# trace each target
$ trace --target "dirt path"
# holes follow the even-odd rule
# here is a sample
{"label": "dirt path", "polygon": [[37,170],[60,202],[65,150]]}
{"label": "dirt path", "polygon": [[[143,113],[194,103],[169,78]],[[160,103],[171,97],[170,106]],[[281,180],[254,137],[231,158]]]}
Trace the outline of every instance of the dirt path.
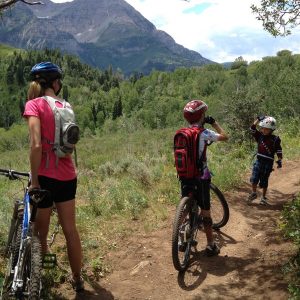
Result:
{"label": "dirt path", "polygon": [[300,190],[300,173],[299,162],[285,162],[284,168],[280,170],[275,170],[271,177],[268,197],[271,205],[266,207],[258,205],[256,200],[250,207],[245,202],[250,187],[245,181],[244,188],[225,195],[230,205],[230,220],[226,227],[215,233],[221,247],[221,254],[217,257],[208,258],[204,255],[205,239],[204,233],[200,231],[198,250],[189,269],[183,274],[178,274],[172,264],[170,252],[170,243],[172,227],[172,221],[176,208],[170,208],[169,217],[162,228],[149,234],[138,233],[124,241],[118,246],[118,250],[109,254],[113,267],[113,272],[108,276],[92,286],[88,285],[85,293],[76,296],[67,286],[63,295],[69,299],[100,299],[104,300],[119,299],[123,300],[136,299],[153,299],[157,300],[176,299],[270,299],[288,299],[287,286],[282,277],[281,267],[295,251],[291,244],[283,239],[278,230],[277,224],[283,205],[294,197]]}

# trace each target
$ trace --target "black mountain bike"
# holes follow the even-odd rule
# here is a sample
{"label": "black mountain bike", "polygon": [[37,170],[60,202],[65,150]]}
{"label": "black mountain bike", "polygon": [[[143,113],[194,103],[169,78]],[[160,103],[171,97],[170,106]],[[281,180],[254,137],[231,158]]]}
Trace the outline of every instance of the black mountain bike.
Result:
{"label": "black mountain bike", "polygon": [[[37,189],[28,192],[28,188],[30,184],[30,173],[20,172],[0,169],[0,174],[5,176],[12,180],[20,180],[23,184],[24,192],[24,196],[22,200],[17,200],[14,204],[14,209],[11,221],[5,253],[8,258],[8,265],[1,293],[1,300],[12,299],[25,299],[36,300],[40,299],[41,285],[41,275],[42,267],[41,246],[38,237],[34,235],[34,224],[37,208],[37,203],[41,201],[49,192],[45,190]],[[32,205],[30,205],[30,199],[32,199]],[[24,181],[27,183],[25,187]]]}
{"label": "black mountain bike", "polygon": [[[191,193],[190,196],[182,198],[178,204],[173,226],[172,243],[172,254],[173,264],[176,270],[181,271],[179,272],[186,270],[190,261],[191,250],[195,243],[197,236],[199,225],[199,208],[197,202]],[[229,219],[229,208],[226,199],[220,190],[212,183],[210,185],[211,211],[211,215],[213,222],[213,229],[217,230],[226,225]]]}

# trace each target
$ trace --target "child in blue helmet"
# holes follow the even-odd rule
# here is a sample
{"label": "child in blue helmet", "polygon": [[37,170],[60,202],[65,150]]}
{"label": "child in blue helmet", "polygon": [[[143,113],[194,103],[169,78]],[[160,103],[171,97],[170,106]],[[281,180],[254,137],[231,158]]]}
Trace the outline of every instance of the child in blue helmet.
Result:
{"label": "child in blue helmet", "polygon": [[[248,198],[248,204],[257,198],[257,184],[262,190],[262,196],[260,200],[260,204],[264,205],[268,204],[266,196],[268,185],[268,180],[271,173],[273,169],[274,157],[276,153],[278,160],[276,161],[278,169],[282,167],[282,152],[281,141],[279,136],[273,135],[273,132],[276,128],[276,121],[273,117],[269,116],[259,116],[254,122],[251,127],[250,130],[258,145],[257,150],[257,157],[254,163],[252,171],[252,175],[250,179],[252,186],[252,191]],[[256,127],[257,124],[260,128],[258,131]]]}

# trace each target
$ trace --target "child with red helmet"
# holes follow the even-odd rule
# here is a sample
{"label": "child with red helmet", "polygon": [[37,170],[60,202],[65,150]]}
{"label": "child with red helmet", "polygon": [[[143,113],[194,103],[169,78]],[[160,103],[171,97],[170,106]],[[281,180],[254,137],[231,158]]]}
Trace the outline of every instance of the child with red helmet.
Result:
{"label": "child with red helmet", "polygon": [[[257,187],[258,183],[262,190],[262,196],[260,200],[260,204],[264,205],[268,204],[266,196],[268,185],[268,180],[273,168],[275,152],[279,160],[276,161],[278,169],[282,167],[282,152],[281,141],[279,136],[273,135],[273,132],[276,128],[276,121],[273,117],[269,116],[258,116],[252,125],[250,129],[252,134],[256,141],[258,145],[257,150],[257,158],[253,165],[252,174],[250,181],[252,185],[252,191],[248,198],[248,204],[250,204],[253,200],[257,198]],[[260,127],[258,131],[256,127],[258,125]]]}
{"label": "child with red helmet", "polygon": [[[186,179],[180,178],[182,197],[188,196],[191,190],[197,199],[198,204],[201,209],[201,215],[203,219],[204,230],[206,234],[207,240],[206,252],[208,256],[218,255],[220,251],[219,247],[216,244],[213,237],[212,224],[212,220],[210,210],[210,180],[211,178],[207,163],[206,149],[207,143],[219,141],[228,141],[228,136],[214,118],[210,116],[205,117],[205,114],[208,108],[207,104],[200,100],[192,100],[185,105],[183,112],[184,117],[188,122],[190,128],[196,127],[201,128],[199,133],[198,158],[201,158],[201,161],[199,173],[200,175],[192,179]],[[205,123],[210,124],[216,131],[204,128]]]}

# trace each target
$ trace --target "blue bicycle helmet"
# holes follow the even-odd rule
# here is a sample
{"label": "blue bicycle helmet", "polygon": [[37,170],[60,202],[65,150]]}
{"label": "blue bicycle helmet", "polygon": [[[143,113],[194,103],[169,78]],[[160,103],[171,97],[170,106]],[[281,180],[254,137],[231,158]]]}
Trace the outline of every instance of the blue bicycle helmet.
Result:
{"label": "blue bicycle helmet", "polygon": [[41,62],[32,67],[30,74],[34,79],[43,78],[50,78],[48,79],[61,78],[62,76],[62,70],[57,65],[50,62]]}

